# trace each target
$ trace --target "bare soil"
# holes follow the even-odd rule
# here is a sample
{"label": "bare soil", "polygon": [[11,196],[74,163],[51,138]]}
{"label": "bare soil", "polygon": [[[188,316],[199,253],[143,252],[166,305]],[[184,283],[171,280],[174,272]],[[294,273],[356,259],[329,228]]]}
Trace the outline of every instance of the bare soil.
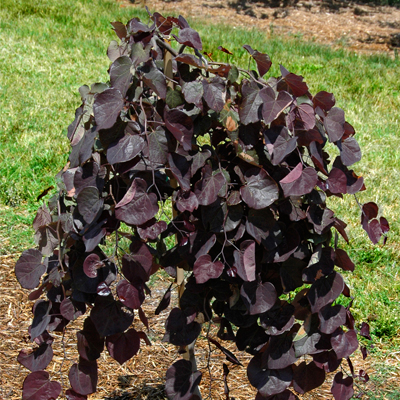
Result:
{"label": "bare soil", "polygon": [[[297,36],[309,41],[314,41],[335,47],[344,47],[359,53],[387,53],[393,56],[400,45],[400,9],[386,6],[375,6],[335,0],[263,0],[259,1],[233,0],[174,0],[170,1],[160,0],[148,0],[146,3],[151,10],[155,10],[164,15],[173,12],[194,19],[203,19],[217,23],[229,24],[233,27],[254,27],[264,32],[268,35]],[[129,6],[134,0],[119,0],[122,6]],[[135,1],[143,4],[143,0]]]}

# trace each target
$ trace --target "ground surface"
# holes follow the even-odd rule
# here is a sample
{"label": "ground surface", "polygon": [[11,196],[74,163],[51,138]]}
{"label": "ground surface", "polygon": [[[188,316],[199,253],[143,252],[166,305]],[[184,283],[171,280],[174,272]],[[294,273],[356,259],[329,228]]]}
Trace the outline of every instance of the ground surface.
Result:
{"label": "ground surface", "polygon": [[[400,9],[383,6],[371,6],[344,1],[328,0],[264,0],[260,1],[232,0],[183,0],[177,1],[147,0],[148,7],[161,13],[175,12],[189,18],[204,18],[215,23],[229,24],[233,27],[255,27],[269,34],[299,36],[306,40],[337,46],[345,47],[360,52],[386,52],[394,55],[400,43]],[[120,0],[122,4],[128,6],[133,0]],[[139,3],[144,0],[136,0]]]}

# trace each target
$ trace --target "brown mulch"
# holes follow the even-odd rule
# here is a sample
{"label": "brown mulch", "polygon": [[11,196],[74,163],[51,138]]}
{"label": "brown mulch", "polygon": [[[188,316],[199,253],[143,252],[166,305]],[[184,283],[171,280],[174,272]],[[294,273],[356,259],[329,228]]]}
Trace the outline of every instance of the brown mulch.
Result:
{"label": "brown mulch", "polygon": [[[139,353],[131,360],[121,366],[104,352],[98,361],[99,371],[98,392],[88,397],[92,399],[123,400],[161,400],[166,399],[163,388],[166,370],[179,357],[176,347],[161,341],[164,334],[164,323],[168,310],[155,317],[154,311],[170,282],[161,276],[152,290],[152,297],[145,301],[143,308],[149,320],[150,327],[148,332],[137,317],[134,322],[136,330],[145,330],[153,345],[147,347],[143,342]],[[21,348],[31,349],[32,345],[29,340],[28,331],[32,316],[31,311],[33,303],[27,299],[29,291],[21,288],[14,275],[15,256],[0,256],[0,400],[16,400],[21,398],[21,388],[28,371],[15,360]],[[224,355],[211,344],[212,352],[208,361],[208,343],[205,337],[207,328],[205,324],[203,331],[196,344],[196,354],[199,368],[203,373],[201,389],[204,398],[219,400],[225,400],[222,367],[223,362],[229,364],[230,372],[228,379],[230,396],[238,400],[254,399],[256,391],[248,382],[245,368],[251,356],[243,352],[235,352],[244,367],[233,365],[226,361]],[[47,369],[52,379],[60,381],[64,390],[68,389],[68,370],[73,363],[78,361],[78,354],[76,348],[76,332],[81,328],[84,317],[68,325],[64,336],[59,333],[52,333],[55,339],[53,346],[54,357]],[[331,374],[324,385],[310,394],[299,396],[302,400],[321,399],[331,399],[330,388],[333,375]],[[371,366],[371,358],[364,362],[359,352],[352,358],[355,371],[364,370],[371,376],[376,373]],[[359,384],[359,388],[365,390],[382,391],[371,381],[367,384]],[[384,384],[390,387],[400,378],[398,369]],[[386,361],[394,365],[398,362],[394,355],[389,355]],[[224,341],[224,346],[233,351],[235,346]],[[215,327],[211,327],[211,335],[215,336]],[[171,306],[177,304],[176,294]],[[344,364],[345,370],[349,368]],[[212,379],[210,383],[210,372]]]}
{"label": "brown mulch", "polygon": [[[136,7],[146,5],[153,11],[157,11],[164,15],[170,13],[180,14],[187,18],[211,21],[215,24],[222,23],[231,25],[235,29],[236,27],[255,28],[265,33],[267,38],[273,35],[294,36],[301,37],[307,41],[314,41],[335,47],[343,47],[361,53],[387,53],[395,57],[400,45],[400,9],[394,7],[365,5],[342,0],[262,0],[258,1],[246,0],[202,0],[198,1],[188,0],[136,0]],[[135,0],[117,0],[122,7],[130,7]]]}

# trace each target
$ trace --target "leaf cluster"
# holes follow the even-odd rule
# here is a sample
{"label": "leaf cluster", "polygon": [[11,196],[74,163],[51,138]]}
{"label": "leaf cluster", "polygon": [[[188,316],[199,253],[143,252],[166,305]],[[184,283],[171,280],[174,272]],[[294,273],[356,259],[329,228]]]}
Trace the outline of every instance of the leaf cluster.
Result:
{"label": "leaf cluster", "polygon": [[[257,70],[243,70],[228,63],[208,62],[203,56],[201,39],[184,18],[165,17],[154,12],[150,26],[135,18],[126,23],[111,23],[120,41],[111,42],[107,54],[111,61],[109,82],[80,87],[82,101],[68,130],[71,149],[67,166],[57,175],[59,193],[39,209],[33,224],[37,248],[25,251],[16,264],[15,273],[23,288],[34,289],[29,298],[36,301],[29,335],[38,346],[32,353],[22,350],[17,360],[31,371],[24,383],[23,399],[56,399],[62,388],[44,370],[52,359],[52,331],[63,331],[72,320],[86,314],[83,329],[77,333],[78,362],[70,368],[68,399],[81,399],[97,390],[97,360],[105,349],[121,365],[135,355],[143,342],[150,343],[145,333],[132,327],[135,311],[146,326],[147,318],[141,307],[150,291],[146,283],[161,268],[174,278],[179,267],[187,271],[187,281],[178,308],[172,308],[165,324],[165,341],[181,347],[193,343],[201,332],[201,322],[219,323],[218,339],[234,341],[238,349],[254,355],[247,368],[250,383],[258,390],[257,399],[292,399],[323,384],[326,372],[332,372],[358,348],[356,325],[349,309],[335,302],[341,294],[350,297],[350,291],[337,269],[354,270],[354,265],[344,250],[337,247],[338,233],[347,241],[346,226],[327,205],[328,197],[354,194],[365,189],[363,180],[350,167],[362,158],[353,127],[345,120],[344,110],[336,106],[334,95],[323,91],[312,96],[304,79],[281,66],[279,77],[265,77],[272,65],[269,56],[244,45]],[[171,399],[192,399],[202,371],[193,371],[189,361],[179,360],[167,371],[166,392]],[[375,244],[390,228],[373,202],[362,205],[362,225]],[[353,379],[337,373],[331,390],[336,400],[350,399]],[[207,338],[234,363],[241,364],[217,339]],[[170,286],[155,313],[169,307]],[[169,219],[164,207],[172,200],[175,216]],[[112,256],[105,254],[104,245],[114,239]],[[119,240],[129,240],[129,251],[121,252]],[[176,245],[167,247],[166,240],[176,236]],[[336,148],[337,157],[331,160],[328,148]]]}

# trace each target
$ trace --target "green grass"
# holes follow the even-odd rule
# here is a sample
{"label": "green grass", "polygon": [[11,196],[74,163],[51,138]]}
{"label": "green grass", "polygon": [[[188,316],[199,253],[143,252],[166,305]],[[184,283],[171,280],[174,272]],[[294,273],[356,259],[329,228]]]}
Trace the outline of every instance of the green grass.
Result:
{"label": "green grass", "polygon": [[[109,63],[106,53],[107,45],[115,36],[108,22],[119,20],[126,23],[132,17],[148,18],[145,11],[127,7],[122,9],[114,0],[3,0],[0,7],[0,254],[17,253],[34,245],[31,224],[38,205],[36,198],[43,190],[54,183],[54,176],[67,162],[69,150],[66,129],[74,117],[75,108],[80,105],[78,86],[107,80]],[[369,321],[374,341],[380,345],[374,356],[378,361],[387,357],[390,349],[400,349],[400,248],[398,241],[400,226],[398,219],[400,160],[400,61],[384,55],[364,56],[311,43],[302,42],[299,38],[282,38],[271,32],[237,29],[227,26],[215,26],[199,21],[190,21],[202,37],[205,51],[213,53],[214,59],[248,65],[248,56],[241,45],[248,44],[258,50],[269,54],[273,62],[270,75],[278,76],[280,63],[292,72],[303,75],[313,94],[322,89],[334,93],[339,107],[346,110],[347,119],[355,128],[363,153],[363,160],[353,168],[363,175],[368,191],[359,195],[360,202],[375,201],[380,205],[391,226],[387,246],[371,246],[359,225],[359,212],[354,199],[331,199],[339,217],[349,223],[348,229],[351,245],[341,243],[358,265],[354,274],[346,274],[346,279],[355,297],[353,308],[357,321]],[[220,44],[235,54],[230,58],[216,49]]]}

